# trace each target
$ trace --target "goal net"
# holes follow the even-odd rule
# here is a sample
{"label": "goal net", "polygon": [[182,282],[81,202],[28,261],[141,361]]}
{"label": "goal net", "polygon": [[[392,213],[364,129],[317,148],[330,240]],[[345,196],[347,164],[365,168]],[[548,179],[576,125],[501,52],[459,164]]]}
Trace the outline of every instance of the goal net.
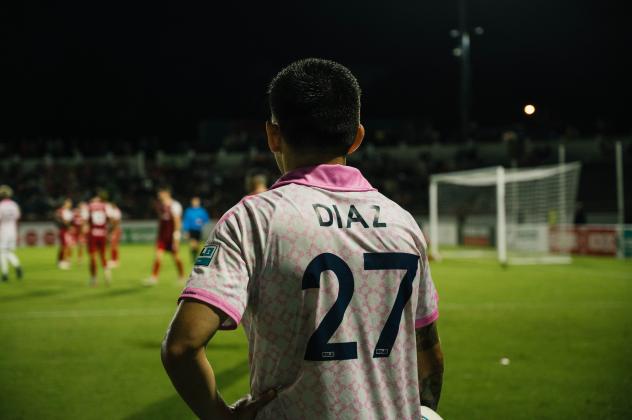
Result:
{"label": "goal net", "polygon": [[436,258],[455,256],[465,257],[470,256],[480,257],[486,254],[495,254],[501,264],[570,263],[571,236],[566,233],[572,228],[580,171],[580,163],[570,163],[532,168],[511,168],[495,167],[433,175],[430,182],[430,253]]}

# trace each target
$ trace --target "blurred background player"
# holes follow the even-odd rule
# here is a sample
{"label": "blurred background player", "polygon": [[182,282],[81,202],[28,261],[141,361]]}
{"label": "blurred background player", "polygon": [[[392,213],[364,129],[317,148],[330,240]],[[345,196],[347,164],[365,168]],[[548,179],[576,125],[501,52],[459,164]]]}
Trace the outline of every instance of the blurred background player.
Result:
{"label": "blurred background player", "polygon": [[201,202],[199,197],[196,196],[191,199],[191,205],[185,210],[183,220],[183,229],[185,233],[185,237],[189,240],[190,250],[192,257],[194,262],[199,252],[199,245],[203,228],[210,220],[209,216],[206,210],[201,206]]}
{"label": "blurred background player", "polygon": [[88,242],[88,249],[90,260],[90,286],[96,286],[97,266],[97,252],[101,262],[104,272],[105,285],[109,285],[111,278],[111,272],[107,264],[106,253],[109,213],[108,205],[105,201],[107,197],[105,192],[101,191],[92,199],[88,205],[88,212],[87,223],[85,223]]}
{"label": "blurred background player", "polygon": [[246,183],[245,181],[246,187],[247,195],[254,195],[268,190],[268,184],[266,175],[262,173],[255,173],[246,177]]}
{"label": "blurred background player", "polygon": [[13,192],[9,186],[5,185],[0,185],[0,265],[3,281],[8,281],[8,266],[9,262],[14,268],[18,279],[21,279],[23,274],[20,262],[15,252],[17,241],[17,224],[21,214],[20,209],[17,203],[11,199]]}
{"label": "blurred background player", "polygon": [[59,230],[59,239],[60,243],[57,262],[60,269],[66,270],[70,268],[70,264],[71,248],[74,242],[73,233],[73,220],[74,216],[72,208],[72,200],[69,198],[65,198],[63,202],[62,206],[57,209],[55,213],[55,221]]}
{"label": "blurred background player", "polygon": [[119,266],[119,245],[122,233],[121,223],[122,215],[121,211],[115,203],[110,202],[109,205],[110,233],[110,260],[107,265],[112,268],[115,268]]}
{"label": "blurred background player", "polygon": [[72,232],[74,245],[77,250],[77,263],[81,264],[83,257],[83,251],[87,244],[85,225],[88,218],[88,204],[82,201],[78,203],[77,207],[73,211]]}
{"label": "blurred background player", "polygon": [[166,251],[171,253],[177,268],[179,280],[184,282],[184,272],[183,265],[178,253],[181,236],[182,218],[182,207],[180,203],[172,198],[170,188],[164,187],[158,191],[158,201],[157,210],[159,221],[158,238],[157,238],[155,258],[153,265],[151,276],[144,281],[145,285],[151,286],[157,283],[161,264],[164,252]]}

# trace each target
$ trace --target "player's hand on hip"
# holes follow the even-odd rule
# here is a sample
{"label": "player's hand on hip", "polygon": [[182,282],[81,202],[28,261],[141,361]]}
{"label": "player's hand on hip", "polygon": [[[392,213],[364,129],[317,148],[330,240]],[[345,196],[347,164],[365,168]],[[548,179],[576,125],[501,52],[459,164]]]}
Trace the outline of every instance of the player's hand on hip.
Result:
{"label": "player's hand on hip", "polygon": [[233,414],[233,419],[242,420],[248,420],[255,419],[257,412],[274,399],[276,398],[277,394],[276,390],[272,389],[255,398],[249,395],[242,398],[230,407]]}

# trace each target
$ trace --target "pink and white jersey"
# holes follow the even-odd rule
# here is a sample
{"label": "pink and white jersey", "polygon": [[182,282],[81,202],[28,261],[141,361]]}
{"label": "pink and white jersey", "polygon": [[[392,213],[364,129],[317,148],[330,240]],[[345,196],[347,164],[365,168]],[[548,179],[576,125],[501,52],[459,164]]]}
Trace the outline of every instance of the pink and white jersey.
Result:
{"label": "pink and white jersey", "polygon": [[251,394],[257,395],[271,388],[280,388],[279,396],[258,413],[258,419],[421,419],[416,354],[415,329],[429,324],[438,318],[437,295],[431,277],[423,235],[412,216],[373,188],[356,168],[338,165],[320,165],[293,171],[280,178],[269,191],[246,197],[219,220],[199,257],[181,297],[206,302],[228,315],[221,328],[234,329],[242,321],[249,343]]}

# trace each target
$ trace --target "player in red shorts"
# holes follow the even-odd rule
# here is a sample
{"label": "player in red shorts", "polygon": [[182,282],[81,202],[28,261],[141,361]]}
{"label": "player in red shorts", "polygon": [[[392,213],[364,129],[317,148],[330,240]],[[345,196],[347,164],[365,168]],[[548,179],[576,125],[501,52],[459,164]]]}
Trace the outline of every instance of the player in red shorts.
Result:
{"label": "player in red shorts", "polygon": [[165,251],[172,253],[177,268],[180,281],[184,281],[184,273],[183,264],[178,253],[181,234],[181,226],[182,208],[181,204],[172,198],[171,191],[167,188],[161,188],[158,192],[158,204],[157,209],[159,220],[159,226],[155,258],[151,276],[143,282],[149,286],[157,284],[162,258]]}
{"label": "player in red shorts", "polygon": [[59,236],[60,246],[58,256],[58,267],[61,269],[66,270],[70,268],[70,261],[69,261],[71,249],[74,240],[71,233],[73,216],[72,207],[72,200],[69,198],[65,198],[61,207],[56,210],[55,215],[55,221],[59,229]]}
{"label": "player in red shorts", "polygon": [[110,256],[111,258],[108,264],[109,267],[114,268],[119,267],[119,247],[120,239],[122,234],[121,223],[122,215],[121,211],[115,203],[109,202],[110,207],[109,208],[110,212],[109,217],[111,225],[110,234]]}
{"label": "player in red shorts", "polygon": [[105,202],[105,193],[100,193],[92,199],[88,205],[88,214],[86,226],[86,230],[88,242],[88,250],[90,258],[90,286],[96,286],[97,264],[97,253],[100,259],[104,272],[105,285],[109,285],[111,278],[111,272],[107,265],[106,254],[109,214],[109,205]]}

